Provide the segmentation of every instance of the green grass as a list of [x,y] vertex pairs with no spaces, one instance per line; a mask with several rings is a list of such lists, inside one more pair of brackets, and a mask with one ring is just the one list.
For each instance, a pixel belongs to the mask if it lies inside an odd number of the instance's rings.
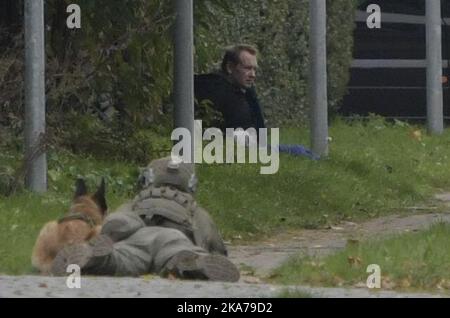
[[[279,172],[274,175],[261,175],[257,164],[237,165],[201,165],[198,170],[200,184],[197,198],[200,204],[210,212],[227,240],[241,239],[252,240],[291,228],[316,228],[343,220],[361,220],[381,215],[405,211],[408,206],[417,206],[423,204],[437,191],[450,188],[450,131],[439,137],[424,136],[421,140],[412,137],[412,132],[419,129],[402,123],[388,124],[378,118],[365,123],[358,121],[350,125],[338,120],[334,122],[330,130],[331,141],[329,158],[321,161],[312,161],[306,158],[281,155]],[[40,227],[46,222],[63,214],[69,208],[75,177],[84,176],[93,187],[102,176],[106,177],[109,205],[114,208],[133,196],[138,169],[134,164],[109,160],[100,160],[87,156],[76,156],[58,149],[50,149],[48,153],[49,163],[49,192],[43,197],[32,195],[22,190],[10,197],[0,197],[0,272],[23,273],[29,269],[29,255]],[[0,154],[0,166],[10,171],[18,168],[21,157],[18,145],[14,147],[2,147]],[[282,143],[309,144],[308,128],[280,129]]]
[[[58,218],[67,212],[74,192],[74,182],[76,178],[81,176],[86,179],[91,191],[95,190],[100,181],[100,177],[105,177],[107,184],[107,202],[112,211],[131,196],[134,182],[137,176],[134,170],[130,165],[114,162],[107,162],[97,161],[91,158],[82,158],[73,156],[65,152],[61,152],[58,156],[52,152],[49,157],[49,192],[42,196],[30,193],[22,190],[15,195],[8,197],[0,197],[0,273],[17,274],[29,273],[31,269],[31,252],[36,238],[41,228],[46,222]],[[0,155],[0,163],[13,166],[18,164],[17,160],[10,160],[14,157],[3,151]]]
[[379,265],[381,269],[381,289],[403,289],[407,290],[430,289],[450,291],[450,249],[449,245],[450,225],[439,223],[428,230],[421,232],[398,235],[384,240],[368,241],[363,243],[350,245],[345,250],[322,259],[298,256],[293,258],[276,271],[273,276],[275,282],[286,284],[301,284],[327,286],[364,286],[370,274],[366,272],[368,265],[373,264]]
[[[315,228],[342,220],[360,220],[393,213],[405,212],[407,207],[424,204],[437,191],[450,188],[450,130],[440,137],[429,137],[423,132],[424,137],[420,141],[412,137],[412,133],[418,129],[402,123],[388,124],[381,120],[375,119],[367,123],[356,122],[351,125],[338,121],[333,124],[330,130],[332,141],[330,145],[330,155],[328,159],[316,162],[300,157],[281,155],[279,172],[274,175],[259,175],[259,165],[237,165],[203,166],[200,170],[199,200],[215,217],[227,237],[237,237],[250,238],[255,235],[267,235],[286,228]],[[281,129],[282,142],[309,145],[307,129]]]

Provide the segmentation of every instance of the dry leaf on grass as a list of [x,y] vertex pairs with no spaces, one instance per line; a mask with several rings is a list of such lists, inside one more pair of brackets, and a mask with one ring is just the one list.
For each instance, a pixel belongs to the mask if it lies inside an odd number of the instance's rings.
[[362,263],[362,261],[360,257],[348,256],[348,263],[352,266],[360,266]]
[[391,290],[397,287],[397,284],[392,280],[388,277],[383,277],[381,283],[381,287],[384,289]]

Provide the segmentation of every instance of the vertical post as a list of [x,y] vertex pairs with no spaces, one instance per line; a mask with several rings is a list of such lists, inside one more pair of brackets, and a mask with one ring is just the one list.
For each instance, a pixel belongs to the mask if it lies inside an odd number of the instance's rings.
[[47,191],[47,162],[43,142],[45,131],[45,69],[44,28],[44,5],[43,0],[25,0],[24,4],[25,46],[25,142],[26,178],[25,182],[28,189],[32,191],[42,193]]
[[431,134],[442,134],[444,129],[443,116],[443,99],[442,76],[442,69],[443,65],[442,60],[442,35],[441,12],[441,0],[426,0],[426,27],[427,81],[427,114],[428,132]]
[[310,82],[311,119],[311,145],[313,153],[320,157],[328,155],[328,110],[327,87],[327,74],[326,22],[326,0],[310,0],[310,18],[311,22],[310,33],[310,61],[311,65]]
[[193,0],[175,0],[175,7],[176,17],[174,33],[174,105],[175,109],[174,116],[174,123],[176,128],[182,127],[188,129],[191,134],[191,162],[194,163],[194,79],[193,34]]

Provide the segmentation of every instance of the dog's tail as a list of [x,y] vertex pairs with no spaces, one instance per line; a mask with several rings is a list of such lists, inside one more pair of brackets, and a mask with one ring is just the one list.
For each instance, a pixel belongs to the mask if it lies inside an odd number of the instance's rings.
[[37,269],[42,273],[47,273],[49,272],[54,258],[58,250],[58,239],[57,235],[58,231],[58,223],[53,221],[48,223],[44,226],[40,232],[34,247],[31,260],[33,267]]

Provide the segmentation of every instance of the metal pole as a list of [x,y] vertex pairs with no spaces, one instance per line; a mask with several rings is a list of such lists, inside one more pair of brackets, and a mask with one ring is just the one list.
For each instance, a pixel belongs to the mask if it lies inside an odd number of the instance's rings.
[[441,0],[426,0],[426,27],[427,81],[427,116],[428,130],[430,134],[442,134],[444,129],[443,114],[443,98],[442,75],[442,35],[441,12]]
[[311,21],[310,34],[310,56],[311,64],[310,87],[311,115],[311,146],[314,154],[321,157],[328,155],[328,111],[327,84],[326,27],[326,0],[310,0],[310,17]]
[[32,191],[42,193],[47,191],[47,165],[46,154],[43,148],[43,139],[45,132],[45,68],[44,27],[44,5],[43,0],[25,0],[24,5],[25,39],[25,156],[27,173],[25,179],[26,187]]
[[194,162],[194,81],[194,68],[193,45],[194,40],[193,31],[193,0],[175,0],[175,7],[176,17],[174,33],[174,105],[175,109],[174,116],[174,123],[176,128],[182,127],[188,129],[191,133],[191,146],[192,162]]

